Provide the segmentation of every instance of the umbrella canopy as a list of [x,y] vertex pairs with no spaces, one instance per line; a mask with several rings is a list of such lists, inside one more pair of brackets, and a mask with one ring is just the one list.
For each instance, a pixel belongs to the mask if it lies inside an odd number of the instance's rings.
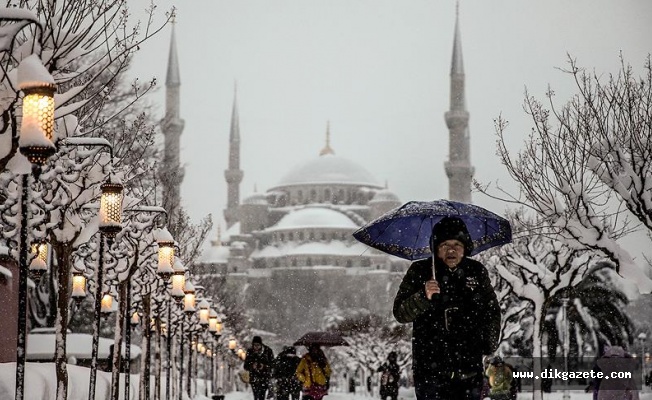
[[464,221],[474,246],[469,255],[474,255],[489,248],[512,242],[511,226],[506,219],[476,205],[446,200],[435,201],[411,201],[386,213],[357,230],[353,235],[358,241],[387,253],[409,260],[415,260],[427,258],[431,255],[430,240],[433,226],[445,217],[456,217]]
[[312,344],[315,344],[326,347],[331,346],[349,346],[345,339],[340,335],[336,333],[332,332],[318,331],[313,332],[309,332],[305,334],[293,344],[296,346],[308,346]]

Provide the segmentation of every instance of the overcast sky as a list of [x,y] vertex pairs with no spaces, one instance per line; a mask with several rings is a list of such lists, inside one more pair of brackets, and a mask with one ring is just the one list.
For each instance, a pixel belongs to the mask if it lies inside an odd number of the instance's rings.
[[[223,171],[227,167],[229,126],[235,84],[237,80],[241,138],[242,198],[275,185],[297,163],[317,156],[324,144],[327,121],[331,126],[331,145],[337,154],[358,162],[405,201],[446,198],[449,185],[442,166],[448,155],[448,134],[443,115],[449,106],[449,78],[455,18],[455,0],[392,0],[157,0],[159,15],[174,4],[177,8],[176,32],[181,76],[181,115],[184,120],[181,160],[187,169],[181,192],[183,204],[195,221],[210,213],[215,222],[224,226],[222,214],[227,199]],[[619,71],[619,51],[638,73],[652,47],[652,2],[645,0],[551,0],[543,1],[505,0],[461,0],[459,15],[466,81],[467,107],[470,113],[471,152],[477,180],[485,183],[496,180],[509,187],[509,178],[495,155],[494,119],[501,114],[510,121],[509,135],[512,147],[517,151],[532,125],[522,109],[525,88],[541,99],[550,83],[560,104],[572,94],[572,80],[557,68],[567,66],[567,53],[578,60],[578,64],[604,74]],[[133,74],[145,79],[157,76],[161,87],[152,99],[164,110],[164,85],[171,29],[167,29],[145,45],[135,59]],[[505,206],[476,193],[473,201],[501,213]],[[143,15],[143,0],[130,0],[133,16]]]

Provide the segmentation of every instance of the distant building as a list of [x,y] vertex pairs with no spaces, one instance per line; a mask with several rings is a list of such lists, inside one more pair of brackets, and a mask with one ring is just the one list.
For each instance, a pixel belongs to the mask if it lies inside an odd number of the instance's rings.
[[[242,290],[242,299],[256,328],[277,333],[283,341],[297,338],[306,331],[319,329],[323,318],[336,307],[344,309],[366,309],[377,314],[390,316],[393,298],[405,270],[409,262],[369,248],[356,241],[351,234],[361,226],[402,203],[400,199],[360,164],[336,154],[330,145],[330,129],[326,128],[326,143],[319,155],[289,170],[273,187],[240,200],[240,185],[245,172],[240,169],[240,143],[239,114],[236,94],[233,101],[229,145],[229,161],[225,176],[227,184],[227,206],[224,213],[227,228],[223,235],[218,228],[218,235],[193,271],[193,275],[208,279],[226,274],[228,284]],[[450,152],[444,167],[449,180],[449,199],[471,203],[471,183],[474,171],[470,159],[470,139],[464,89],[465,82],[459,24],[457,15],[451,65],[450,108],[444,115],[449,130]]]

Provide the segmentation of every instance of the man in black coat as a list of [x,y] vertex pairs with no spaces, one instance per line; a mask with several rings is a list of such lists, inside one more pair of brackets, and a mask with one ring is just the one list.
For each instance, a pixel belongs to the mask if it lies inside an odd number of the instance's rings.
[[412,349],[413,353],[413,372],[417,400],[450,400],[479,399],[483,381],[482,356],[492,354],[497,348],[501,317],[500,308],[486,269],[481,263],[467,257],[473,245],[465,224],[459,218],[445,217],[433,227],[430,245],[435,261],[435,280],[432,271],[432,258],[416,261],[411,265],[402,281],[394,302],[393,313],[399,323],[413,323]]
[[265,400],[266,393],[269,387],[274,357],[273,352],[269,347],[263,344],[261,336],[254,336],[252,340],[252,347],[247,350],[244,365],[244,369],[249,372],[252,391],[254,396],[254,400]]
[[300,357],[297,356],[295,347],[287,345],[274,361],[273,376],[276,380],[276,400],[287,400],[291,398],[294,400],[299,400],[302,383],[297,379],[296,372],[297,368],[300,362]]

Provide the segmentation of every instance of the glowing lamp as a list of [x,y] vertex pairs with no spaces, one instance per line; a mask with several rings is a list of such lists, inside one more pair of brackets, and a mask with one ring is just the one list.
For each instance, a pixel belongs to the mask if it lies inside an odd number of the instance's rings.
[[210,306],[206,299],[202,299],[199,304],[199,323],[201,326],[206,327],[209,325],[209,316],[210,312],[209,310]]
[[114,299],[112,295],[108,293],[102,297],[101,302],[101,313],[106,314],[113,312],[113,303]]
[[55,107],[54,94],[56,91],[56,84],[45,82],[26,82],[19,85],[24,94],[22,108],[22,118],[20,130],[19,147],[20,152],[33,164],[40,166],[44,165],[48,158],[56,152],[56,148],[53,142],[54,132],[54,111]]
[[238,349],[236,353],[239,358],[244,361],[246,357],[246,353],[242,348],[238,348]]
[[47,270],[48,247],[48,243],[39,243],[31,245],[31,251],[34,257],[30,263],[29,268],[29,272],[38,280]]
[[209,332],[213,333],[217,333],[217,329],[218,315],[216,311],[210,308],[209,313],[209,323],[208,328]]
[[139,325],[140,323],[140,316],[138,312],[136,310],[132,315],[130,319],[130,323],[132,327],[135,327]]
[[235,350],[237,346],[237,342],[235,338],[230,338],[228,344],[228,349],[233,351]]
[[113,182],[110,179],[101,185],[100,214],[100,221],[99,228],[100,232],[109,238],[113,238],[121,231],[122,227],[121,223],[122,213],[123,185],[119,183]]
[[86,285],[87,281],[85,276],[84,276],[83,272],[79,271],[74,271],[72,274],[72,290],[71,297],[77,302],[81,302],[86,296]]
[[188,314],[193,314],[196,310],[195,306],[196,302],[196,297],[195,290],[194,286],[190,280],[186,280],[185,284],[184,293],[184,312]]
[[185,274],[186,270],[182,262],[177,258],[174,263],[173,273],[172,278],[172,287],[170,295],[179,303],[184,299],[185,295]]
[[157,273],[163,280],[167,280],[173,275],[174,271],[173,267],[174,259],[174,241],[158,241],[158,262]]

